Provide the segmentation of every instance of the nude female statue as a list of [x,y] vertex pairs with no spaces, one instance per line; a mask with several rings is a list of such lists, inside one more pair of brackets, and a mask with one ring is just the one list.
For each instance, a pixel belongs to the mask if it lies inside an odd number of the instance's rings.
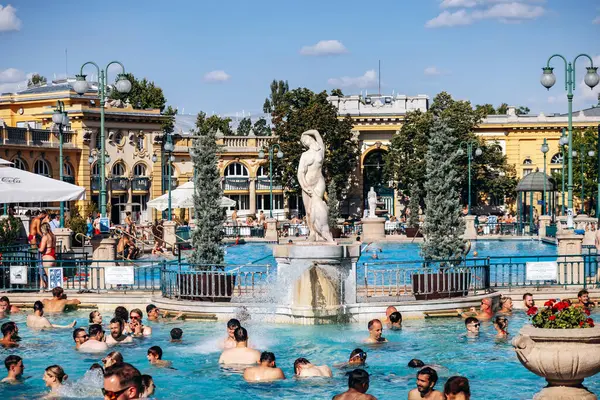
[[309,231],[308,241],[323,241],[334,242],[328,226],[328,207],[323,198],[325,191],[325,180],[322,173],[322,169],[324,158],[324,145],[321,136],[317,130],[309,130],[302,133],[301,138],[301,143],[308,149],[301,156],[298,168],[298,180],[302,189],[303,202],[307,213],[307,220]]

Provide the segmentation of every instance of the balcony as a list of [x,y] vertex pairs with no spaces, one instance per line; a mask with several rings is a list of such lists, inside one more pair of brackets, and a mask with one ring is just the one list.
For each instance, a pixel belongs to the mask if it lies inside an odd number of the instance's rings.
[[[256,186],[256,190],[270,190],[270,179],[267,177],[260,177],[258,178],[257,179]],[[282,190],[282,186],[275,181],[273,183],[273,190]]]
[[101,187],[100,180],[100,176],[96,175],[91,177],[91,188],[92,192],[96,192],[96,193],[100,191],[100,185]]
[[27,144],[27,128],[22,128],[8,127],[5,129],[4,140],[4,144]]
[[[21,145],[51,148],[58,148],[60,143],[59,138],[55,133],[50,130],[44,129],[38,129],[14,127],[7,127],[3,129],[0,127],[0,144],[9,145]],[[73,142],[74,132],[63,132],[63,146],[66,148],[73,148],[74,146]]]
[[[164,176],[166,177],[163,177],[162,184],[163,192],[167,192],[169,189],[169,182],[168,176]],[[178,181],[176,177],[171,177],[171,190],[172,190],[176,189],[178,185]]]
[[114,192],[125,192],[128,190],[129,186],[129,179],[125,177],[114,177],[110,179],[110,183],[111,191]]
[[71,184],[75,184],[75,177],[73,176],[63,176],[63,181]]
[[131,184],[133,192],[139,192],[146,193],[149,191],[150,185],[150,179],[147,177],[138,177],[131,180]]
[[249,178],[232,178],[226,177],[223,181],[223,190],[228,191],[244,191],[249,190]]

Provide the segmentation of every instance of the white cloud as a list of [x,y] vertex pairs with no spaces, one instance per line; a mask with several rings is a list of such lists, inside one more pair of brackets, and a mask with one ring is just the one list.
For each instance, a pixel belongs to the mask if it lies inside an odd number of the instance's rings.
[[592,22],[594,24],[600,24],[600,16],[599,16],[595,18]]
[[347,53],[348,51],[344,45],[340,41],[336,40],[323,40],[311,46],[303,46],[301,50],[300,49],[300,54],[308,56],[314,56],[337,55]]
[[467,8],[476,6],[479,2],[476,0],[443,0],[440,6],[442,8],[450,8],[467,7]]
[[443,11],[440,15],[426,22],[426,28],[448,27],[464,25],[468,25],[472,23],[473,19],[469,13],[465,10],[460,10],[453,13],[447,11]]
[[[527,4],[523,1],[487,0],[476,0],[477,5],[481,5],[485,8],[479,8],[472,11],[462,8],[455,12],[443,11],[436,17],[426,22],[426,27],[431,28],[467,25],[479,20],[491,19],[506,23],[512,23],[535,19],[541,16],[546,12],[545,8],[539,5]],[[444,0],[441,5],[442,8],[457,7],[458,3],[462,7],[474,7],[473,1],[469,0]]]
[[0,93],[13,93],[27,88],[27,84],[28,80],[32,77],[34,73],[27,73],[27,74],[22,71],[15,68],[9,68],[4,70],[0,70]]
[[533,6],[518,2],[513,2],[509,3],[497,4],[486,10],[481,12],[474,12],[473,14],[475,19],[487,19],[487,18],[513,21],[517,20],[534,19],[539,17],[545,13],[545,9],[540,6]]
[[205,82],[225,82],[229,80],[231,76],[224,71],[222,70],[215,70],[205,74],[203,78]]
[[357,77],[350,77],[346,76],[339,78],[332,78],[328,79],[328,84],[340,88],[352,88],[363,89],[377,86],[377,74],[375,70],[367,70],[364,75]]
[[436,76],[441,75],[444,73],[436,67],[435,66],[431,66],[424,69],[424,74],[430,76]]
[[0,32],[5,31],[19,30],[21,26],[21,21],[16,15],[16,9],[10,5],[4,7],[0,4]]

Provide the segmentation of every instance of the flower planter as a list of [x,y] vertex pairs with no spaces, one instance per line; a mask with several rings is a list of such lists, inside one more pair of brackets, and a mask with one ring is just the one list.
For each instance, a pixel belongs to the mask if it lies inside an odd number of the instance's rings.
[[405,230],[406,236],[412,238],[416,237],[419,238],[423,237],[422,233],[419,228],[414,228],[406,227]]
[[592,376],[600,371],[600,327],[580,329],[544,329],[526,325],[522,329],[512,343],[520,362],[529,370],[547,380],[548,386],[534,396],[534,400],[557,400],[561,399],[594,400],[598,398],[582,385],[585,378]]

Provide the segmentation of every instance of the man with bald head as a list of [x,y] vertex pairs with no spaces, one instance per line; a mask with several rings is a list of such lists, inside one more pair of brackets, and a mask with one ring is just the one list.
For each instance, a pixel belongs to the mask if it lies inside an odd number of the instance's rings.
[[386,309],[386,317],[383,321],[384,323],[388,323],[389,322],[389,318],[391,314],[398,311],[396,307],[394,306],[388,306]]

